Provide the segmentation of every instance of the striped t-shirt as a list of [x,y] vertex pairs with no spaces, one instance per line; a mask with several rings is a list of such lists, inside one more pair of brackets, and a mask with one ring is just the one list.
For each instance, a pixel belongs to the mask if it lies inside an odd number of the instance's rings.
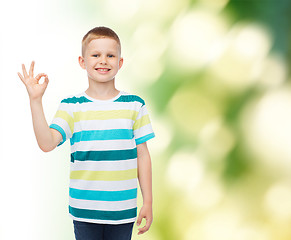
[[61,145],[70,138],[71,152],[69,195],[69,214],[73,220],[97,223],[116,224],[135,222],[137,217],[137,150],[136,145],[140,144],[154,137],[155,137],[144,100],[139,96],[130,94],[124,91],[120,91],[118,95],[111,99],[107,100],[98,100],[89,96],[84,92],[74,95],[70,95],[62,100],[56,113],[49,127],[59,131],[62,135],[63,139],[57,146]]

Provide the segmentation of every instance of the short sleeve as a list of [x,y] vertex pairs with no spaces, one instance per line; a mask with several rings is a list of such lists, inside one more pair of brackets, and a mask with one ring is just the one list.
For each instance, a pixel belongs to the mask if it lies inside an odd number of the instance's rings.
[[66,140],[71,138],[73,134],[74,130],[74,123],[73,108],[72,110],[73,104],[68,103],[65,98],[61,103],[60,103],[58,108],[49,127],[54,129],[60,132],[62,136],[63,137],[61,142],[56,146],[58,146],[62,145]]
[[146,106],[144,102],[143,103],[138,112],[138,114],[133,126],[133,132],[136,143],[136,145],[143,143],[155,137],[155,133],[154,133]]

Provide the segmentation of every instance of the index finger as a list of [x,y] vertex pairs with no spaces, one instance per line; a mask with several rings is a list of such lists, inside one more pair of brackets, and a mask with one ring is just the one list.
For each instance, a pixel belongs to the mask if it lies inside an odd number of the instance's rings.
[[27,72],[26,71],[25,65],[23,63],[22,65],[22,69],[24,77],[25,78],[29,77],[28,76]]
[[34,66],[35,62],[33,60],[30,67],[29,74],[32,78],[33,76]]
[[144,227],[137,229],[142,232],[143,232],[148,230],[151,224],[149,220],[146,220],[146,223]]
[[153,220],[147,219],[146,220],[146,225],[143,227],[147,230],[146,231],[150,228],[152,221]]

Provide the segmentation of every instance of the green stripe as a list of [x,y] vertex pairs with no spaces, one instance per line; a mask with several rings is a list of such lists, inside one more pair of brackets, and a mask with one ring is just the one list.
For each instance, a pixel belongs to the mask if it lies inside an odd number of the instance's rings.
[[98,110],[78,111],[73,113],[74,117],[74,121],[77,122],[87,120],[100,120],[119,119],[127,119],[134,120],[137,118],[138,114],[138,112],[134,110],[118,109],[120,110]]
[[137,216],[137,207],[135,208],[125,210],[117,211],[106,211],[98,210],[80,209],[69,206],[69,213],[78,218],[94,219],[105,220],[121,220],[126,219],[133,218]]
[[60,118],[67,122],[67,124],[68,124],[70,128],[71,134],[73,134],[74,130],[74,120],[72,116],[66,111],[60,110],[58,110],[55,115],[54,118]]
[[136,130],[150,123],[149,115],[147,114],[143,116],[134,122],[133,129],[134,130]]
[[95,161],[104,161],[121,160],[125,160],[137,158],[137,151],[136,147],[132,149],[118,150],[96,151],[77,151],[71,154],[71,162],[74,162],[75,160],[82,161],[90,160]]
[[[144,100],[140,97],[136,95],[121,95],[120,97],[113,101],[116,102],[134,102],[136,101],[141,103],[143,107],[145,104]],[[74,104],[79,103],[94,102],[84,97],[86,96],[76,97],[75,96],[73,97],[67,98],[62,100],[61,102],[64,103],[72,103]]]
[[116,102],[132,102],[136,101],[142,103],[142,106],[146,104],[145,103],[143,99],[138,96],[134,95],[123,95],[121,96],[117,99],[113,101]]
[[74,104],[79,103],[94,102],[88,99],[83,96],[81,97],[77,97],[79,98],[75,97],[67,98],[62,100],[61,103],[72,103]]
[[112,171],[99,171],[81,170],[71,171],[70,175],[70,179],[75,179],[91,181],[120,181],[132,179],[137,178],[137,168],[133,168],[135,169],[122,170]]

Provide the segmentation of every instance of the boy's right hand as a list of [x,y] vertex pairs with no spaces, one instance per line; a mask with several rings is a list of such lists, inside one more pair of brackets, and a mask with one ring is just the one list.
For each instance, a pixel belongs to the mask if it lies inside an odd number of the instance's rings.
[[[33,70],[34,72],[34,61],[32,61],[29,72],[29,74],[28,75],[25,67],[22,63],[23,77],[18,71],[18,75],[26,87],[27,90],[29,95],[30,100],[36,100],[41,99],[47,87],[49,81],[47,75],[43,73],[38,74],[35,78],[33,75],[34,75]],[[45,79],[43,83],[41,84],[39,84],[41,77],[45,77]]]

